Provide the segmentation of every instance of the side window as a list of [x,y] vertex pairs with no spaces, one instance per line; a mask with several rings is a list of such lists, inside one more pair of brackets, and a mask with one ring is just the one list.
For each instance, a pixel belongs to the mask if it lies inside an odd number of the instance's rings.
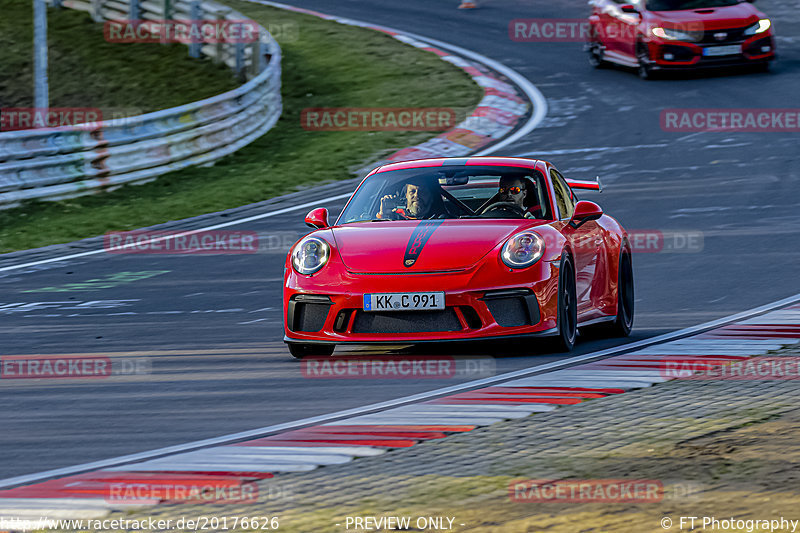
[[561,219],[567,219],[571,218],[574,211],[575,202],[575,198],[573,193],[560,174],[554,170],[551,169],[551,174],[557,205]]

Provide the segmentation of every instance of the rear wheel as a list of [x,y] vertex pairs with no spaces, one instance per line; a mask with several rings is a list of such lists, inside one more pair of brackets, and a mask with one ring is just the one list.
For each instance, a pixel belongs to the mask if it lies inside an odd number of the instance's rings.
[[632,327],[634,315],[634,287],[632,266],[632,262],[629,254],[623,253],[620,259],[618,279],[617,302],[617,314],[614,322],[609,325],[608,330],[608,335],[614,337],[625,337],[630,334]]
[[287,343],[291,355],[297,359],[301,359],[308,356],[329,356],[333,354],[336,345],[322,344]]
[[558,333],[555,339],[555,347],[558,351],[562,351],[566,352],[571,351],[574,346],[577,334],[577,305],[575,279],[574,269],[570,257],[566,255],[562,258],[559,277],[558,304],[557,325]]

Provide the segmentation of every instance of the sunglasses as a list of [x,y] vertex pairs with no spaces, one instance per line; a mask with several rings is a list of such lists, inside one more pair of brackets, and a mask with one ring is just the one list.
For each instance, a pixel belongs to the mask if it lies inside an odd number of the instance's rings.
[[515,187],[502,188],[498,189],[501,194],[508,192],[515,195],[518,194],[523,190],[522,188],[518,186],[513,186]]

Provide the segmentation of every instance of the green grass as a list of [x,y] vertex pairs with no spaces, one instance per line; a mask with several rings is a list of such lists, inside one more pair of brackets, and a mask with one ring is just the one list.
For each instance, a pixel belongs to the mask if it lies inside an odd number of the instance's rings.
[[[136,44],[112,44],[104,40],[102,24],[95,24],[86,13],[63,9],[48,9],[49,79],[50,105],[54,107],[111,108],[132,108],[147,112],[181,105],[231,90],[239,85],[231,70],[207,60],[194,60],[188,57],[187,49],[184,45]],[[32,4],[30,0],[2,0],[0,26],[0,107],[33,107],[33,51]]]
[[[350,27],[308,16],[233,0],[225,3],[264,25],[293,25],[297,32],[287,32],[287,40],[282,42],[284,114],[273,130],[247,147],[207,168],[194,168],[166,175],[149,184],[125,187],[113,192],[54,203],[39,202],[0,212],[0,253],[15,250],[74,240],[114,230],[127,230],[255,202],[318,183],[352,177],[353,171],[394,151],[430,138],[434,133],[365,132],[307,132],[300,127],[300,114],[303,108],[337,106],[370,107],[452,107],[461,115],[480,101],[482,92],[463,71],[443,62],[433,54],[415,49],[375,31]],[[165,90],[172,89],[173,72],[162,71]],[[160,68],[154,61],[152,69]]]

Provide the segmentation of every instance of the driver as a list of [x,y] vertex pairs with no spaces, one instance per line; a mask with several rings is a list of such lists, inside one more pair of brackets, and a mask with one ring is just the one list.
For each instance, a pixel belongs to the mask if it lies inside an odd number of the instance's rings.
[[499,202],[507,202],[515,204],[523,210],[526,218],[537,218],[540,211],[540,206],[538,205],[537,196],[534,186],[530,179],[504,176],[500,178],[498,194],[499,192]]
[[400,194],[405,200],[405,206],[397,206],[398,195],[386,195],[381,198],[380,209],[376,216],[380,219],[399,220],[434,218],[442,213],[441,196],[426,180],[419,179],[408,182],[404,185]]

